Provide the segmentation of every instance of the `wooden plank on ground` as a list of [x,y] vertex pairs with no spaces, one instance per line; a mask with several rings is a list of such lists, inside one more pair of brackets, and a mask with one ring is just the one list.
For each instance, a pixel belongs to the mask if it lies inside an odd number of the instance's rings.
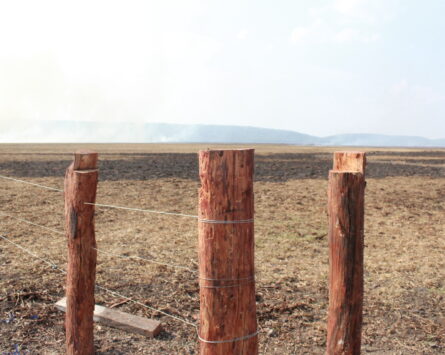
[[[99,305],[95,305],[94,312],[94,321],[108,326],[143,335],[150,337],[153,337],[160,333],[162,329],[161,323],[158,321],[111,309]],[[66,298],[63,298],[55,304],[56,308],[66,313]]]

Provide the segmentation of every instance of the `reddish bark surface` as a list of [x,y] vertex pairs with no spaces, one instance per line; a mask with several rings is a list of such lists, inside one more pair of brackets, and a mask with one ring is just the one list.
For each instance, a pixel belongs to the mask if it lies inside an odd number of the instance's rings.
[[[218,223],[207,223],[200,221],[199,226],[200,325],[199,332],[201,338],[208,341],[229,341],[229,342],[214,344],[200,341],[200,355],[228,355],[235,354],[254,355],[258,353],[258,337],[255,335],[247,339],[230,341],[256,333],[257,329],[254,272],[254,233],[253,222],[224,224]],[[200,151],[199,156],[201,187],[199,193],[199,216],[200,220],[236,221],[254,219],[253,189],[254,149],[238,150]]]
[[358,152],[336,152],[334,156],[334,168],[339,170],[332,170],[329,174],[328,207],[329,221],[329,296],[328,325],[327,354],[331,355],[338,354],[360,354],[361,338],[363,295],[363,258],[364,236],[364,199],[365,181],[363,173],[365,169],[365,154]]
[[85,204],[85,202],[95,203],[98,176],[97,165],[98,154],[90,152],[80,152],[75,154],[74,161],[66,171],[65,182],[65,210],[66,232],[68,247],[68,261],[66,295],[67,300],[66,323],[66,342],[67,354],[74,355],[87,355],[94,354],[93,333],[94,292],[97,255],[94,226],[94,206]]

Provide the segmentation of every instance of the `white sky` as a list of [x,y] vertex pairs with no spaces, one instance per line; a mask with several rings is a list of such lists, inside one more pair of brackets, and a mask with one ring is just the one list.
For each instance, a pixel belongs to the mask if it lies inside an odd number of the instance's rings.
[[176,0],[114,1],[0,1],[0,129],[31,120],[129,121],[144,122],[231,124],[287,129],[322,136],[343,133],[376,133],[425,136],[431,138],[445,138],[445,48],[443,36],[445,32],[445,0],[389,0],[224,1]]

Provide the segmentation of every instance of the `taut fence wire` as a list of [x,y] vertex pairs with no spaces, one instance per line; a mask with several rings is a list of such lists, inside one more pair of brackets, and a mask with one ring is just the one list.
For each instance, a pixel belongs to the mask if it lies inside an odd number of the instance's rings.
[[[178,265],[157,261],[153,259],[150,259],[134,255],[128,255],[112,253],[111,252],[96,248],[92,248],[98,252],[103,254],[120,258],[125,259],[132,259],[144,261],[151,263],[180,269],[187,270],[193,273],[196,273],[196,271],[185,266]],[[29,220],[17,217],[0,211],[0,215],[6,216],[12,218],[21,222],[29,224],[49,231],[61,235],[65,235],[65,232],[44,226],[36,223]]]
[[[93,205],[96,207],[131,211],[169,216],[190,218],[196,220],[201,223],[220,224],[254,223],[253,219],[235,221],[225,220],[214,220],[200,219],[199,216],[185,213],[164,211],[100,203],[93,203],[83,202],[88,205]],[[105,292],[115,297],[118,297],[151,311],[158,313],[196,329],[198,338],[202,341],[205,341],[200,338],[197,324],[188,320],[184,317],[174,315],[146,304],[140,301],[96,283],[95,288]],[[188,267],[147,258],[136,255],[125,255],[103,250],[100,248],[93,248],[99,253],[104,255],[128,260],[129,259],[142,261],[154,264],[187,271],[197,276],[198,271]],[[15,242],[6,236],[0,233],[0,238],[16,248],[22,251],[44,263],[50,268],[65,275],[68,273],[53,262],[38,255],[31,250]],[[59,235],[66,235],[64,231],[58,230],[12,214],[0,210],[0,215],[9,218],[11,218],[19,222],[28,224]],[[18,183],[24,184],[55,192],[64,192],[64,190],[54,187],[18,179],[3,175],[0,175],[0,179],[4,179]],[[238,285],[232,285],[228,286],[211,286],[211,288],[218,288],[233,287]],[[236,342],[245,338],[235,338]],[[253,282],[253,278],[247,282]],[[256,335],[261,331],[257,331],[254,335]],[[200,287],[209,287],[205,286],[200,285]],[[235,341],[233,339],[227,342]]]
[[[133,303],[144,307],[145,308],[159,313],[176,320],[192,326],[196,328],[197,326],[196,324],[184,319],[166,312],[147,305],[139,301],[135,300],[130,297],[124,295],[100,285],[96,284],[96,288],[118,297],[123,298]],[[6,241],[17,248],[23,251],[44,263],[48,265],[51,269],[56,270],[64,274],[68,273],[67,272],[54,263],[47,259],[43,258],[39,256],[29,249],[24,247],[21,245],[14,242],[5,236],[0,233],[0,238]]]
[[[165,316],[193,327],[197,328],[196,324],[188,320],[169,313],[151,306],[103,286],[96,284],[96,288],[117,297],[119,297],[149,310],[157,312]],[[155,264],[188,271],[196,275],[197,271],[187,267],[159,261],[134,255],[126,255],[113,253],[97,248],[93,248],[98,252],[106,255],[124,259],[130,259],[143,261]],[[66,271],[53,262],[38,255],[29,249],[13,241],[4,235],[0,234],[0,238],[5,241],[24,252],[46,264],[52,269],[60,272],[66,275]],[[160,211],[111,205],[84,203],[97,206],[134,211],[184,217],[198,218],[198,216],[187,214]],[[61,235],[65,235],[65,232],[48,227],[20,217],[15,216],[11,214],[0,211],[0,215],[37,227]],[[12,178],[0,174],[0,178],[37,187],[51,191],[62,192],[64,190],[19,179]]]

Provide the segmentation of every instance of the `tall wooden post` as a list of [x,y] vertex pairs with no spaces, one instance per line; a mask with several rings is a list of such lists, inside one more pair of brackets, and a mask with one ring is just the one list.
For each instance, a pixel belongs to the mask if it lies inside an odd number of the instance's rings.
[[257,355],[258,349],[254,271],[254,230],[253,217],[254,213],[253,190],[254,149],[199,151],[199,166],[201,186],[199,193],[199,252],[200,311],[199,334],[201,355]]
[[94,224],[94,206],[85,203],[95,203],[98,174],[97,166],[98,154],[93,152],[76,152],[74,156],[74,161],[66,171],[65,182],[65,210],[66,232],[68,247],[68,260],[66,294],[66,339],[67,355],[89,355],[94,354],[93,333],[94,293],[95,284],[96,262],[97,257]]
[[329,219],[329,298],[327,348],[326,354],[330,355],[345,354],[360,354],[363,298],[363,258],[364,236],[364,198],[365,180],[364,176],[366,160],[364,152],[335,152],[334,157],[334,170],[329,171],[328,209]]

